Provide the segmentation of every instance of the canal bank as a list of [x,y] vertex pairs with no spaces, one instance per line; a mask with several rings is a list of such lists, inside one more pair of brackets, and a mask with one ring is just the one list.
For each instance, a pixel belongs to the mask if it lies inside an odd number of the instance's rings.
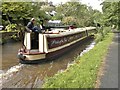
[[113,33],[109,33],[109,34],[105,36],[104,40],[100,42],[91,50],[87,53],[85,54],[81,57],[77,58],[77,60],[64,71],[61,74],[61,72],[50,78],[46,78],[46,80],[44,84],[43,83],[43,88],[94,88],[96,83],[97,75],[98,72],[101,65],[102,60],[103,60],[106,55],[108,51],[108,48],[112,41],[113,35]]
[[5,32],[0,31],[0,45],[2,45],[10,41],[14,41],[15,42],[20,41],[19,34],[18,36],[18,31],[12,32],[7,32],[3,31]]

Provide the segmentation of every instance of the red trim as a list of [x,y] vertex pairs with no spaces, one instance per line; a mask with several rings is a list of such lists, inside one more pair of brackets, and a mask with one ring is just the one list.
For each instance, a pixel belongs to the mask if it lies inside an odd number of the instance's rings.
[[24,55],[34,55],[45,54],[45,52],[32,52],[28,53],[24,53]]
[[41,54],[45,54],[45,52],[34,51],[28,50],[25,52],[21,52],[22,54],[27,55],[36,55]]

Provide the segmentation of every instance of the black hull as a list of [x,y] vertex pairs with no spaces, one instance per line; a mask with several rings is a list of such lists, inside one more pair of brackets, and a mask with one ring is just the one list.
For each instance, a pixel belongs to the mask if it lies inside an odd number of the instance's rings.
[[43,63],[49,60],[45,59],[40,60],[42,59],[40,59],[38,60],[20,60],[19,62],[22,64],[38,64]]

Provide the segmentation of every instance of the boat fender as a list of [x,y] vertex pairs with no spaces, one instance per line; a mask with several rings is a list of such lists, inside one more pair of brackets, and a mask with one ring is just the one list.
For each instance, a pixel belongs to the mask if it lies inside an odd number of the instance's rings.
[[24,60],[25,60],[26,56],[22,55],[24,54],[18,53],[17,57],[19,58],[17,59]]

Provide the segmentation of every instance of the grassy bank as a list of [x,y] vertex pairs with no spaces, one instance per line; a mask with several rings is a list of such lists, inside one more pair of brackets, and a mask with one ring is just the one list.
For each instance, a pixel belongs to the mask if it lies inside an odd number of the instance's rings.
[[69,66],[64,72],[56,74],[55,76],[47,78],[44,83],[43,88],[94,88],[96,83],[97,75],[99,69],[102,61],[106,55],[107,53],[108,48],[112,40],[113,36],[113,35],[114,34],[110,33],[108,34],[107,34],[101,42],[97,43],[97,45],[91,50],[87,53],[82,56],[83,57],[78,57],[75,62],[75,63]]

